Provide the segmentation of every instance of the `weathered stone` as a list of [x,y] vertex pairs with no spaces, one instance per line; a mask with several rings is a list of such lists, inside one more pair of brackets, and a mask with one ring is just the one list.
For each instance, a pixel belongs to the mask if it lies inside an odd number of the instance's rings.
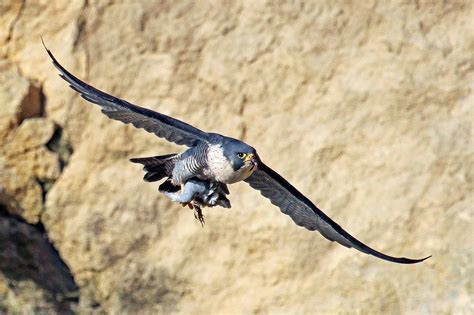
[[55,129],[54,123],[43,118],[26,119],[18,128],[14,130],[9,138],[0,150],[0,187],[7,194],[17,201],[16,213],[31,223],[38,223],[44,207],[45,190],[57,179],[60,173],[60,165],[58,156],[55,152],[51,152],[46,146],[52,137]]
[[[71,307],[77,303],[77,288],[71,275],[56,251],[51,245],[41,228],[30,225],[19,218],[7,213],[5,208],[0,203],[0,262],[0,313],[33,313],[38,314],[65,313],[72,312]],[[0,200],[2,199],[0,191]]]
[[17,119],[12,116],[8,116],[4,117],[0,117],[0,146],[3,147],[3,146],[6,141],[8,136],[14,128],[16,125],[16,120]]
[[4,151],[8,152],[8,155],[25,153],[47,144],[52,137],[55,130],[54,122],[41,118],[27,119],[16,129],[11,138],[6,145]]
[[38,116],[41,112],[40,88],[36,84],[21,76],[16,68],[16,67],[4,60],[0,60],[0,118],[4,119],[6,117],[14,117],[18,123],[27,118]]
[[19,17],[21,11],[24,5],[24,3],[20,1],[12,0],[5,0],[0,3],[0,25],[2,26],[0,29],[0,57],[7,55],[7,43],[11,38],[12,32]]
[[[21,104],[31,84],[24,77],[40,81],[46,99],[44,112],[48,120],[60,125],[68,141],[61,146],[47,145],[56,152],[49,157],[42,137],[23,136],[19,151],[0,149],[0,185],[32,216],[20,214],[31,219],[40,217],[49,235],[73,273],[81,292],[82,312],[211,314],[222,313],[474,313],[473,253],[472,188],[472,135],[474,63],[471,56],[474,45],[471,3],[466,1],[428,2],[262,2],[142,2],[67,1],[56,3],[30,1],[21,9],[7,4],[0,28],[11,27],[1,51],[21,70],[21,75],[9,68],[1,72],[11,75],[2,91],[12,103]],[[316,233],[303,230],[246,184],[231,185],[232,210],[212,209],[205,212],[207,224],[203,230],[189,211],[169,202],[157,192],[157,185],[141,182],[142,170],[127,161],[131,157],[170,153],[182,150],[147,133],[105,118],[97,107],[81,99],[57,75],[39,40],[40,34],[61,63],[84,80],[101,89],[129,101],[179,118],[200,128],[241,138],[256,147],[261,157],[351,233],[373,247],[393,255],[416,257],[432,254],[432,258],[415,267],[390,264],[329,242]],[[58,147],[75,149],[61,175],[53,164]],[[0,137],[10,140],[18,136],[17,125],[0,119]],[[46,194],[44,211],[34,205],[42,186],[58,178]],[[4,112],[17,115],[18,105],[12,105]],[[37,176],[42,184],[31,181]],[[52,128],[42,128],[47,135]]]

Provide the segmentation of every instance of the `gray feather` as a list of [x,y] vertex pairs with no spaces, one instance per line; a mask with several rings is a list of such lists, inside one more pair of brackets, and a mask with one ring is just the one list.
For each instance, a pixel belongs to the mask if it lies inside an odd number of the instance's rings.
[[317,230],[326,238],[347,247],[352,247],[360,251],[388,261],[406,264],[418,263],[430,257],[431,256],[420,259],[412,259],[401,257],[395,257],[389,256],[375,250],[364,244],[352,236],[324,213],[294,187],[281,176],[260,161],[258,169],[252,176],[245,180],[252,187],[258,190],[284,213],[290,216],[297,225],[304,227],[311,231]]
[[172,174],[173,183],[176,184],[185,183],[189,179],[195,177],[199,178],[203,178],[207,167],[207,158],[206,154],[208,145],[202,142],[197,145],[187,150],[178,156],[178,159],[174,167]]
[[100,106],[104,114],[111,118],[127,124],[131,124],[137,128],[142,128],[149,132],[154,134],[176,144],[192,147],[203,141],[206,142],[209,140],[209,134],[181,121],[148,109],[137,106],[101,91],[85,83],[73,75],[60,65],[51,52],[45,47],[46,50],[53,62],[53,65],[61,72],[60,77],[69,83],[71,88],[80,94],[86,100]]

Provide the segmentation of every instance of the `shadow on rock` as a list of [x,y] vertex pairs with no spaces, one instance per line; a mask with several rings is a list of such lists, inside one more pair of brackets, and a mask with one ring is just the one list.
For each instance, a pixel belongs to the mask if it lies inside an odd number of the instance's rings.
[[62,260],[58,252],[50,242],[42,224],[31,225],[26,222],[20,217],[14,215],[8,212],[6,206],[0,204],[0,272],[13,284],[25,281],[32,281],[39,288],[43,290],[46,296],[49,296],[54,307],[59,313],[67,313],[71,312],[71,307],[77,303],[79,294],[78,288],[68,267]]

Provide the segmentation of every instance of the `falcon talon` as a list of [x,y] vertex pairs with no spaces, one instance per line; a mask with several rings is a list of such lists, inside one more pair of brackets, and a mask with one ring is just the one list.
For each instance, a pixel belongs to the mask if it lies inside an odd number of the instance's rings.
[[205,222],[204,215],[202,213],[202,209],[199,207],[195,207],[194,210],[194,215],[195,219],[196,219],[200,222],[202,227],[204,227]]
[[135,105],[90,86],[73,75],[60,64],[42,42],[46,51],[63,79],[84,99],[99,106],[104,114],[108,117],[147,131],[178,145],[186,145],[188,149],[180,153],[141,158],[132,158],[130,162],[142,164],[145,172],[144,180],[150,182],[166,179],[160,186],[159,190],[172,200],[183,203],[193,203],[195,214],[203,226],[205,221],[199,205],[212,207],[218,205],[230,209],[230,202],[226,197],[229,193],[227,185],[242,181],[246,182],[253,188],[259,191],[298,225],[312,231],[317,230],[321,235],[346,247],[352,247],[364,253],[392,262],[406,264],[418,263],[430,257],[415,259],[389,256],[370,247],[355,238],[329,217],[284,178],[261,161],[255,149],[242,141],[215,133],[208,133],[169,116]]
[[226,208],[230,208],[230,203],[226,197],[225,198],[226,191],[223,185],[208,180],[206,181],[193,178],[188,180],[185,184],[181,185],[181,189],[179,191],[176,186],[172,185],[171,179],[167,179],[164,183],[160,185],[159,191],[164,194],[173,201],[181,203],[184,206],[188,204],[192,210],[192,205],[198,205],[202,207],[212,207],[219,205]]

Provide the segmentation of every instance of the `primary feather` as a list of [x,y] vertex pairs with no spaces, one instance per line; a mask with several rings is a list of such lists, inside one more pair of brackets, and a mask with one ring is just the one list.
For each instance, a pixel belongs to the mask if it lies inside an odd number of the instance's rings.
[[79,93],[84,99],[101,107],[103,113],[109,117],[127,124],[130,123],[137,128],[142,128],[147,131],[174,143],[190,147],[194,146],[200,141],[208,141],[209,134],[181,121],[157,112],[137,106],[101,91],[91,86],[74,76],[59,63],[51,52],[45,47],[46,50],[53,62],[53,65],[61,72],[60,76],[69,83],[70,87]]
[[420,259],[412,259],[401,257],[393,257],[382,253],[371,248],[358,240],[348,233],[339,225],[331,219],[293,186],[280,175],[264,164],[259,162],[259,168],[252,176],[245,180],[253,188],[260,191],[263,196],[267,198],[275,205],[280,208],[283,213],[289,215],[296,224],[312,231],[317,230],[326,238],[331,241],[335,241],[344,246],[348,247],[352,247],[360,251],[388,261],[405,264],[411,264],[420,262],[432,256],[430,256]]

